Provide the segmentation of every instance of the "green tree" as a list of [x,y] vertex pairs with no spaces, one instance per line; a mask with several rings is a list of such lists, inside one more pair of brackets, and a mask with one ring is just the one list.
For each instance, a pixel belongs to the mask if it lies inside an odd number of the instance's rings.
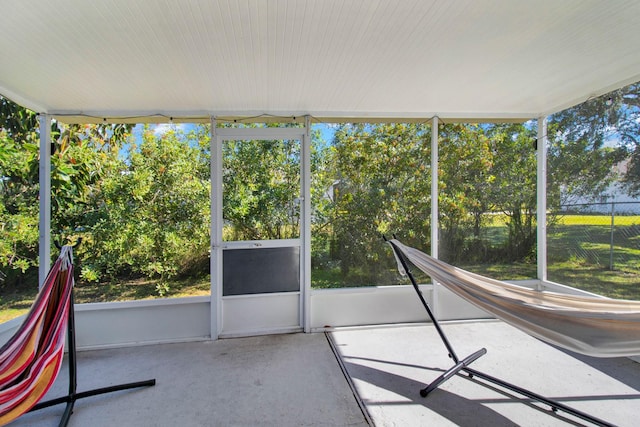
[[0,129],[4,130],[9,137],[15,141],[21,142],[33,140],[37,136],[36,132],[39,126],[38,119],[38,115],[34,112],[24,108],[6,98],[0,96]]
[[520,124],[499,124],[488,127],[488,134],[492,142],[494,157],[493,166],[491,170],[492,184],[488,193],[496,208],[503,212],[507,217],[508,237],[507,241],[497,252],[493,258],[508,261],[519,261],[529,259],[535,255],[536,239],[536,225],[535,221],[537,209],[536,164],[536,153],[535,149],[536,131],[533,127]]
[[[482,125],[446,124],[439,131],[439,212],[441,256],[452,262],[490,259],[513,260],[527,258],[535,249],[536,175],[533,130],[521,124],[505,125]],[[334,172],[333,248],[345,278],[351,274],[364,274],[356,269],[366,266],[371,275],[367,280],[388,268],[381,260],[389,258],[379,243],[380,234],[396,232],[421,247],[427,248],[430,240],[430,135],[423,126],[403,124],[361,125],[339,126],[332,146],[331,161]],[[508,241],[492,248],[483,232],[488,211],[502,211],[507,214],[509,231]]]
[[[555,114],[549,118],[548,131],[549,148],[548,153],[549,172],[547,192],[550,202],[556,206],[565,203],[570,203],[577,198],[597,199],[604,193],[612,182],[620,179],[625,182],[630,195],[640,195],[640,83],[636,83],[596,98],[590,99],[583,103]],[[627,171],[620,177],[614,172],[614,166],[625,159],[629,160]]]
[[495,201],[491,197],[491,187],[495,185],[494,166],[494,147],[482,127],[477,125],[447,124],[442,126],[439,132],[439,207],[441,232],[439,247],[442,258],[452,262],[471,257],[476,259],[487,251],[481,239],[481,233],[486,212],[495,207]]
[[300,192],[300,142],[293,140],[254,140],[248,141],[233,140],[224,142],[223,151],[223,160],[224,164],[223,181],[224,192],[223,213],[224,218],[229,224],[230,235],[226,237],[232,240],[250,240],[295,238],[299,237],[300,210],[299,202]]
[[21,284],[24,273],[32,267],[37,266],[38,234],[38,204],[33,202],[37,200],[37,184],[33,182],[32,165],[37,162],[37,147],[32,144],[17,144],[4,130],[0,130],[0,278],[9,285]]
[[123,275],[143,276],[159,279],[158,291],[161,295],[168,290],[168,280],[203,264],[208,259],[209,237],[209,157],[205,148],[208,144],[208,133],[205,127],[187,134],[172,130],[158,137],[147,127],[139,145],[131,144],[125,156],[102,166],[109,169],[94,186],[91,196],[94,208],[90,217],[89,239],[86,244],[85,275],[95,278],[113,279]]
[[430,149],[428,128],[417,124],[347,124],[339,127],[336,131],[331,153],[331,164],[335,184],[333,188],[332,225],[334,242],[332,246],[335,258],[339,260],[343,277],[357,284],[371,284],[381,281],[395,280],[395,277],[385,277],[393,260],[381,241],[381,234],[398,233],[414,244],[427,245],[429,240],[430,194]]
[[38,238],[38,136],[38,119],[35,113],[21,107],[7,99],[0,96],[0,280],[4,285],[11,287],[27,282],[37,284],[33,267],[37,266]]
[[[39,124],[37,114],[18,105],[0,96],[0,177],[2,181],[0,188],[0,197],[2,204],[0,208],[0,267],[13,279],[18,280],[21,276],[15,272],[24,273],[38,265],[38,231],[39,165],[40,155]],[[51,121],[51,145],[52,230],[56,239],[62,239],[75,234],[85,224],[84,215],[87,198],[93,184],[102,172],[101,166],[106,157],[117,155],[118,142],[130,131],[130,125],[66,125],[57,121]]]

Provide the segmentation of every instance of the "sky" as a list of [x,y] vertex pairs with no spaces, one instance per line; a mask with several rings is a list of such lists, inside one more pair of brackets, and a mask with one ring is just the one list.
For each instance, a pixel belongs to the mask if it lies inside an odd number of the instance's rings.
[[[177,124],[173,123],[163,123],[161,124],[151,124],[149,125],[156,136],[160,136],[172,129],[181,130],[184,132],[188,132],[197,126],[196,124],[186,123],[181,123]],[[312,125],[312,130],[319,129],[323,138],[327,143],[333,139],[335,125],[329,124],[320,123]],[[138,124],[134,126],[132,133],[137,144],[140,142],[142,137],[142,133],[144,128],[144,124]]]

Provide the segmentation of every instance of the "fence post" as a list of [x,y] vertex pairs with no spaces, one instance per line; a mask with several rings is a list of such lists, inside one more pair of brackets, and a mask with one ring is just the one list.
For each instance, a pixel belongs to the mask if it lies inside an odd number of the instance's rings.
[[614,271],[613,251],[614,253],[614,239],[615,217],[615,198],[613,198],[611,204],[611,215],[610,238],[610,252],[609,267],[610,271]]

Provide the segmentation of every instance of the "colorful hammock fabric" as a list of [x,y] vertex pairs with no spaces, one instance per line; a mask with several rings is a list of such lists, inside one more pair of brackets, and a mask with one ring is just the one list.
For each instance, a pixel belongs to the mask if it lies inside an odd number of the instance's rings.
[[70,246],[64,246],[59,257],[52,267],[34,303],[21,326],[8,342],[0,350],[0,425],[5,425],[27,412],[47,393],[59,372],[63,359],[71,293],[74,284],[72,250]]
[[457,268],[430,256],[414,248],[404,245],[396,240],[391,240],[393,244],[398,247],[411,263],[431,277],[433,281],[439,283],[457,295],[494,316],[544,341],[578,353],[596,357],[615,357],[640,355],[640,301],[619,300],[593,296],[578,296],[535,290],[489,278]]

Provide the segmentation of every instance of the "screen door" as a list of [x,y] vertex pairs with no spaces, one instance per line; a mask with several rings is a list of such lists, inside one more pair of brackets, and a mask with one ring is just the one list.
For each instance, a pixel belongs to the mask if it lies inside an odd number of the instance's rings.
[[[301,202],[302,198],[301,166],[302,135],[279,135],[278,129],[235,129],[235,131],[217,137],[221,168],[221,202],[218,207],[221,211],[221,220],[218,225],[220,259],[218,267],[220,307],[221,335],[249,335],[265,333],[289,332],[302,329],[302,293]],[[289,131],[301,132],[294,129],[283,129]]]

